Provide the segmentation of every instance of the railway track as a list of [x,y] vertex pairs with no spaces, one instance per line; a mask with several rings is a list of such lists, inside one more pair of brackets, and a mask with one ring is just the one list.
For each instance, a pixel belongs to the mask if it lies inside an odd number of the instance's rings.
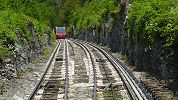
[[66,93],[68,86],[68,80],[67,76],[68,74],[66,73],[68,69],[67,66],[68,66],[67,55],[67,50],[66,41],[64,40],[60,40],[58,44],[46,65],[46,70],[39,82],[36,86],[34,90],[29,97],[28,100],[50,100],[65,99],[67,100],[67,91]]
[[80,100],[89,99],[87,98],[92,98],[93,76],[93,72],[92,65],[88,63],[92,63],[91,62],[90,56],[86,49],[81,46],[80,44],[72,42],[69,42],[71,48],[71,52],[72,51],[74,52],[70,54],[72,55],[76,55],[73,57],[69,59],[73,59],[72,63],[74,60],[73,68],[71,68],[71,73],[73,73],[73,75],[70,75],[69,80],[70,78],[69,91],[70,89],[69,94],[69,99]]
[[128,93],[129,93],[130,99],[135,100],[153,100],[150,94],[146,92],[146,91],[142,86],[136,79],[135,77],[131,76],[131,74],[127,72],[127,71],[114,57],[105,51],[98,47],[90,43],[85,42],[83,42],[83,44],[86,43],[86,44],[91,46],[95,48],[101,52],[101,53],[105,55],[105,56],[110,62],[113,66],[120,76],[123,82],[124,82],[125,88],[126,88]]
[[28,100],[85,100],[83,99],[92,100],[118,100],[122,99],[127,100],[152,100],[149,97],[132,78],[127,72],[113,57],[103,50],[92,44],[80,41],[72,40],[73,41],[67,40],[60,40],[58,44],[46,65],[47,66],[46,71],[43,75],[39,82],[36,86],[34,90],[29,97]]
[[[114,70],[110,69],[109,66],[111,66],[109,62],[108,62],[106,58],[104,58],[104,55],[103,55],[94,48],[92,48],[81,43],[78,43],[81,45],[89,52],[91,57],[92,57],[93,67],[94,71],[95,69],[94,75],[94,79],[93,100],[99,99],[100,100],[104,100],[102,99],[109,100],[120,100],[122,96],[121,95],[118,89],[123,90],[122,83],[120,79],[116,76],[113,75],[114,72],[115,74]],[[115,86],[112,85],[114,84]],[[92,53],[91,51],[92,49]],[[95,58],[95,62],[94,60]]]
[[78,43],[74,42],[77,44],[84,50],[86,54],[89,54],[87,55],[88,59],[90,59],[91,64],[92,68],[93,72],[92,70],[93,80],[93,92],[92,99],[95,100],[97,99],[97,86],[96,75],[96,71],[94,57],[92,56],[94,56],[88,48],[84,45],[80,43]]

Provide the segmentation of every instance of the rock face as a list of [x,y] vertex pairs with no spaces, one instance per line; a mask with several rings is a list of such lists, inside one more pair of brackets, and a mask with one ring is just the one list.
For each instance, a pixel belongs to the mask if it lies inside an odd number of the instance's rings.
[[[120,52],[124,55],[129,59],[131,63],[137,66],[137,70],[143,70],[154,73],[159,79],[178,79],[178,66],[177,62],[178,56],[178,51],[177,46],[168,47],[164,47],[161,43],[161,42],[160,38],[155,39],[153,43],[154,44],[148,44],[147,40],[141,37],[131,29],[132,30],[128,30],[128,24],[127,11],[130,4],[129,5],[130,0],[126,0],[126,2],[123,1],[120,6],[120,11],[118,14],[113,17],[109,16],[107,13],[103,16],[103,20],[100,28],[97,32],[95,28],[92,28],[86,31],[80,31],[79,39],[85,40],[90,42],[92,40],[97,43],[101,45],[108,45],[111,49],[112,51],[116,52]],[[144,45],[151,45],[151,47],[147,46],[147,47]]]
[[12,55],[2,61],[5,62],[1,65],[0,66],[0,87],[5,81],[5,80],[17,77],[20,71],[25,71],[27,67],[26,66],[31,60],[32,58],[36,58],[45,48],[51,44],[49,34],[45,34],[44,38],[43,40],[39,40],[39,38],[36,32],[35,31],[34,27],[30,22],[28,26],[30,34],[29,38],[31,38],[31,40],[27,40],[24,36],[25,33],[21,30],[16,33],[18,39],[11,44],[10,47],[12,50]]

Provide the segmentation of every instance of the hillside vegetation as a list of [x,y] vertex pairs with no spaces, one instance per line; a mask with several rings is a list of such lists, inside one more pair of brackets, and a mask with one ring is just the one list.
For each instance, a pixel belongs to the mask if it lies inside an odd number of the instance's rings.
[[[178,1],[176,0],[133,0],[130,9],[128,13],[129,19],[129,27],[132,32],[138,33],[139,36],[142,37],[147,40],[148,44],[144,45],[149,48],[150,48],[153,41],[157,38],[161,38],[162,41],[161,41],[164,46],[167,47],[171,46],[177,42],[178,30],[178,23],[177,25],[178,19],[177,20],[178,10]],[[100,27],[104,15],[109,13],[110,15],[117,14],[118,14],[119,10],[120,10],[120,6],[119,6],[121,2],[120,0],[65,0],[65,1],[62,7],[59,15],[60,19],[61,19],[60,24],[67,25],[70,30],[74,25],[78,30],[83,29],[87,30],[91,27]]]
[[15,34],[23,30],[23,35],[22,39],[24,36],[29,43],[31,42],[31,33],[30,33],[28,25],[31,24],[35,27],[35,30],[39,38],[44,36],[44,32],[46,31],[50,31],[51,30],[50,27],[51,26],[55,25],[57,21],[57,14],[56,5],[54,1],[50,0],[1,0],[0,3],[0,60],[1,60],[6,56],[10,55],[11,53],[10,47],[17,39],[17,35]]
[[172,46],[176,44],[178,41],[178,18],[178,1],[176,0],[133,0],[133,2],[130,10],[129,11],[129,25],[131,30],[136,33],[141,37],[147,40],[148,45],[147,43],[146,47],[150,47],[151,49],[152,45],[151,47],[152,42],[159,38],[161,40],[160,42],[166,47]]
[[[119,12],[119,7],[120,0],[66,0],[64,4],[62,9],[61,10],[59,16],[60,14],[60,19],[62,19],[61,24],[67,25],[69,30],[74,26],[79,30],[83,29],[86,30],[90,28],[90,27],[94,27],[99,28],[101,24],[103,17],[103,15],[108,14],[110,15],[115,14]],[[64,19],[66,20],[63,20]]]

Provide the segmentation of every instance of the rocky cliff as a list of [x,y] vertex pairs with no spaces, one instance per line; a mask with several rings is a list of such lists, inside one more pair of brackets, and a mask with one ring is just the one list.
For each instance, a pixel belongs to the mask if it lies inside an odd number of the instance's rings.
[[30,34],[28,37],[25,37],[24,32],[23,30],[20,30],[16,33],[17,39],[16,41],[6,41],[8,42],[7,44],[9,47],[9,51],[12,53],[7,57],[5,57],[1,63],[0,68],[0,86],[7,80],[14,78],[19,76],[17,75],[21,73],[21,71],[25,71],[27,69],[26,65],[34,58],[38,57],[51,43],[50,38],[50,33],[48,32],[44,32],[46,33],[41,36],[37,35],[40,33],[36,33],[34,25],[31,23],[27,23],[29,24],[25,27],[28,27],[28,30]]

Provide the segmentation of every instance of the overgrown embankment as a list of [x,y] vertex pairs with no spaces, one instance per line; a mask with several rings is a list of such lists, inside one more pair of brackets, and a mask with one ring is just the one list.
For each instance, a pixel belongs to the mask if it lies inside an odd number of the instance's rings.
[[127,35],[124,36],[127,37],[126,47],[125,45],[126,50],[121,51],[125,53],[137,67],[138,69],[147,71],[148,72],[155,76],[158,80],[164,80],[168,81],[167,86],[167,88],[173,90],[174,95],[176,94],[177,90],[178,73],[178,65],[176,60],[178,59],[178,48],[177,50],[178,43],[178,28],[177,24],[178,20],[177,18],[178,14],[178,8],[177,10],[178,3],[177,1],[169,0],[163,1],[165,0],[148,0],[144,1],[134,0],[130,8],[128,15],[128,24],[129,30],[127,31]]
[[130,48],[131,51],[128,54],[128,56],[131,56],[131,54],[135,54],[135,58],[131,57],[138,66],[141,69],[151,70],[158,74],[160,78],[177,78],[178,76],[176,75],[177,71],[177,65],[175,61],[177,58],[177,50],[178,28],[177,24],[178,20],[176,16],[178,15],[178,12],[177,7],[178,3],[177,1],[167,0],[165,1],[161,0],[149,0],[142,2],[144,1],[135,0],[132,5],[130,9],[128,14],[129,18],[128,22],[129,24],[129,29],[128,40],[127,44]]
[[17,77],[20,71],[26,69],[25,65],[33,58],[38,56],[41,53],[50,45],[51,41],[55,38],[53,33],[52,32],[51,26],[52,26],[56,25],[57,21],[57,15],[56,4],[54,1],[48,0],[29,0],[31,1],[25,0],[1,0],[0,3],[0,86],[3,84],[5,80],[10,79],[14,77]]

